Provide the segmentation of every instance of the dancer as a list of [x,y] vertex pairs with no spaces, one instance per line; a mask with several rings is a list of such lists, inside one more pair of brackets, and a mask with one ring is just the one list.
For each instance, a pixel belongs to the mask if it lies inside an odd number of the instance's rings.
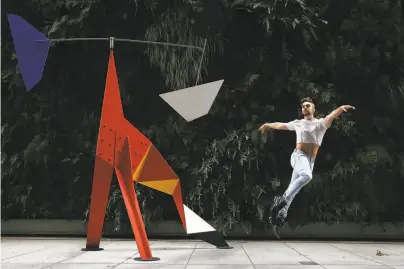
[[286,123],[274,122],[276,123],[265,123],[258,129],[263,133],[266,128],[281,130],[296,131],[296,147],[291,156],[290,160],[293,171],[290,183],[283,196],[275,196],[269,219],[275,235],[280,238],[278,229],[282,226],[286,219],[288,210],[293,200],[302,187],[311,181],[316,156],[326,131],[331,125],[334,119],[338,117],[342,112],[346,112],[350,109],[355,109],[355,107],[348,105],[344,105],[338,108],[325,117],[320,119],[314,118],[315,106],[311,98],[303,98],[300,103],[304,119],[296,120]]

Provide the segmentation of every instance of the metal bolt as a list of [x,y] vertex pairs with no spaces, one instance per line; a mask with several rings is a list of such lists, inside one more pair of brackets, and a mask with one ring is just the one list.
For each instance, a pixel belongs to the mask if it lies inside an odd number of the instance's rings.
[[110,37],[109,39],[110,43],[110,49],[114,49],[114,44],[115,38],[114,37]]

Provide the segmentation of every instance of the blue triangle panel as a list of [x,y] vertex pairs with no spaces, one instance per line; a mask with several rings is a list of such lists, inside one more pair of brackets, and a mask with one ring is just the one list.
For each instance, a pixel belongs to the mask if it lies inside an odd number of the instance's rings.
[[24,82],[27,91],[29,91],[41,80],[51,41],[26,21],[19,16],[15,15],[9,14],[8,19],[19,66]]

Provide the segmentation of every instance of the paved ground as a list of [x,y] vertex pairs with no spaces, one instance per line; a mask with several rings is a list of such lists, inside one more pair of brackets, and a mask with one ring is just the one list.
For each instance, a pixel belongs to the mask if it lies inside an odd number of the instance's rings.
[[[389,268],[404,269],[404,243],[340,242],[262,241],[227,241],[234,249],[221,250],[203,242],[197,241],[175,240],[167,241],[151,240],[151,248],[154,256],[161,257],[161,261],[149,262],[139,262],[134,260],[138,255],[136,245],[133,240],[103,240],[101,246],[106,250],[95,252],[82,252],[81,248],[85,245],[85,239],[41,238],[6,238],[1,240],[1,269],[37,269],[42,268],[65,269],[139,269],[143,268],[158,269],[271,269],[319,269],[323,268],[332,269],[385,269]],[[377,255],[378,250],[382,253]]]

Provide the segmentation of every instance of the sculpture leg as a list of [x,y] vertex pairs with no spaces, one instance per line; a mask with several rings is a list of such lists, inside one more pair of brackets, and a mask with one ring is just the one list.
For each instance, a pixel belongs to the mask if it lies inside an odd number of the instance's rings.
[[140,256],[141,257],[134,260],[145,261],[154,261],[159,260],[159,258],[153,257],[151,251],[140,209],[134,187],[134,182],[132,176],[132,172],[129,142],[126,138],[121,148],[120,145],[121,141],[117,140],[116,163],[116,169],[115,169],[120,187],[131,224]]
[[112,165],[104,161],[100,157],[96,156],[92,189],[90,209],[87,236],[86,248],[81,249],[84,251],[88,251],[103,250],[99,247],[102,233],[106,211],[112,177],[113,168]]

